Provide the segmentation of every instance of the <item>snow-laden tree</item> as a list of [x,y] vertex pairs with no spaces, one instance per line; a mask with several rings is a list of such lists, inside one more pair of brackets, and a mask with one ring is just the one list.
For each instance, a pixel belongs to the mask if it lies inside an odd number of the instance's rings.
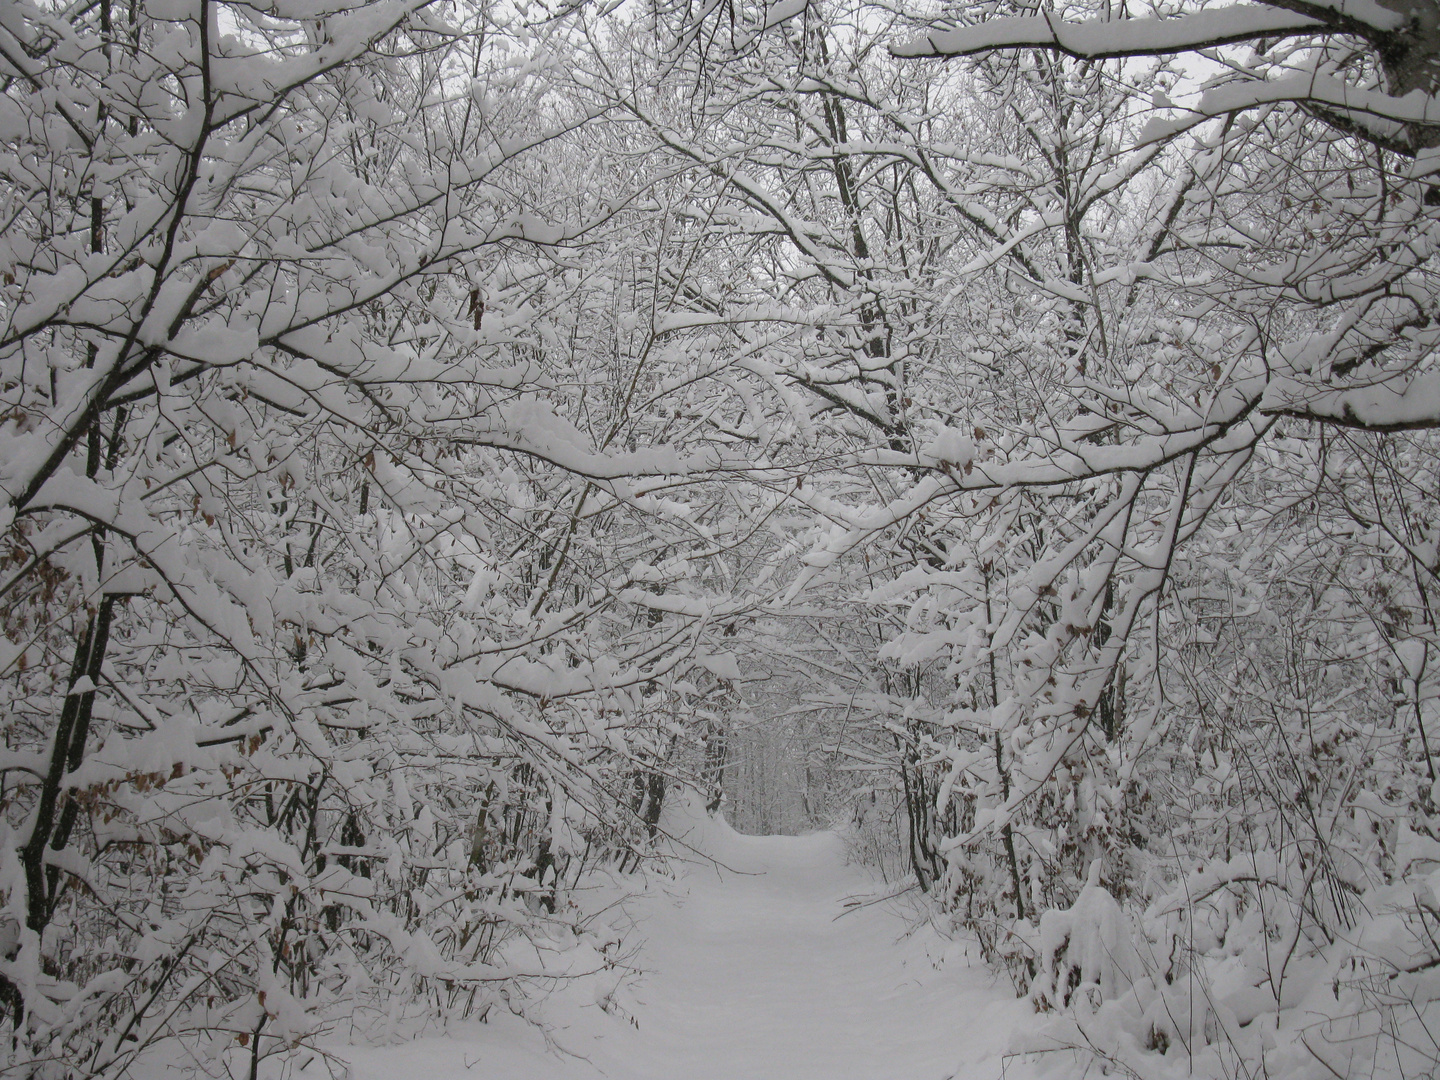
[[[1312,1056],[1343,1075],[1434,1068],[1436,1018],[1427,1006],[1434,951],[1433,650],[1435,424],[1433,209],[1424,9],[1409,23],[1376,6],[1360,12],[1216,5],[1098,23],[1087,8],[1000,20],[987,7],[894,51],[903,56],[983,54],[971,70],[982,95],[1020,137],[1008,159],[966,179],[1007,231],[970,273],[997,267],[1026,294],[997,353],[1006,380],[1037,388],[1023,410],[973,413],[992,439],[920,451],[932,471],[894,510],[943,504],[956,540],[943,568],[912,573],[915,625],[891,650],[910,659],[950,656],[957,706],[934,739],[945,793],[984,812],[945,842],[961,895],[977,881],[971,859],[1009,827],[1020,873],[1012,949],[996,939],[1039,1005],[1074,1011],[1082,1028],[1071,1039],[1122,1059],[1173,1046],[1217,1071],[1265,1060],[1274,1072]],[[1266,1023],[1294,1026],[1276,1049],[1257,1033]],[[859,519],[831,545],[837,549],[864,533]],[[1137,920],[1132,939],[1117,897]]]
[[[621,209],[646,187],[587,126],[601,107],[554,89],[579,40],[564,20],[426,3],[10,3],[0,21],[0,273],[0,492],[5,736],[0,853],[6,1065],[24,1075],[114,1075],[166,1053],[243,1070],[319,1031],[338,1008],[397,1017],[411,1001],[441,1014],[523,1006],[515,980],[603,965],[603,944],[566,919],[565,889],[585,868],[643,841],[645,814],[631,790],[665,744],[646,719],[661,688],[717,649],[728,586],[695,568],[754,509],[706,489],[687,502],[685,479],[720,475],[738,455],[709,434],[709,401],[692,424],[665,379],[706,356],[704,335],[670,335],[662,320],[675,283],[656,276]],[[517,932],[529,942],[523,959],[506,949]],[[653,252],[671,220],[657,212]]]
[[[877,660],[838,695],[818,673],[812,702],[861,700],[878,727],[900,741],[887,764],[918,803],[907,838],[916,864],[1046,1009],[1130,996],[1121,1029],[1139,1045],[1254,1057],[1255,1016],[1289,1017],[1304,986],[1335,986],[1329,1039],[1371,1038],[1356,1058],[1321,1057],[1344,1073],[1413,1051],[1427,1068],[1423,1010],[1403,1032],[1394,1006],[1425,995],[1375,990],[1432,970],[1433,689],[1434,471],[1433,204],[1423,9],[1408,29],[1385,8],[1182,7],[1093,25],[1099,10],[944,9],[940,26],[916,37],[876,8],[814,3],[738,8],[685,23],[660,92],[621,82],[611,97],[666,152],[712,182],[695,194],[733,281],[722,317],[747,370],[770,389],[772,446],[816,463],[794,494],[822,523],[795,592],[842,626],[859,584],[887,627]],[[1102,972],[1090,943],[1149,908],[1133,949]],[[1215,730],[1244,754],[1250,773],[1198,755]],[[1201,985],[1219,1004],[1193,1009],[1159,987]],[[1243,932],[1198,932],[1212,899]],[[894,63],[897,57],[977,55],[965,66]],[[1403,821],[1405,852],[1368,840]],[[1219,611],[1242,580],[1254,599]],[[1168,1015],[1201,1017],[1182,1032]]]

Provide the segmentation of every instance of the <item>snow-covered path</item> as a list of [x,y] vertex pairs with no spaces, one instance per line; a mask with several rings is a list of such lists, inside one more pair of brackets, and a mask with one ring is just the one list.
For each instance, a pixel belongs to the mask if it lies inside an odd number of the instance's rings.
[[[353,1080],[485,1078],[489,1080],[575,1080],[600,1076],[628,1080],[979,1080],[999,1076],[1011,1032],[1034,1017],[957,942],[943,940],[926,925],[907,934],[907,923],[893,902],[846,908],[846,899],[876,894],[877,881],[845,862],[842,841],[828,832],[802,837],[745,837],[717,821],[690,819],[684,840],[717,862],[693,861],[678,890],[635,900],[642,946],[635,960],[643,973],[617,997],[621,1010],[559,1005],[551,1036],[563,1052],[546,1048],[541,1034],[513,1019],[382,1049],[349,1050]],[[1013,1060],[1005,1075],[1018,1075]]]

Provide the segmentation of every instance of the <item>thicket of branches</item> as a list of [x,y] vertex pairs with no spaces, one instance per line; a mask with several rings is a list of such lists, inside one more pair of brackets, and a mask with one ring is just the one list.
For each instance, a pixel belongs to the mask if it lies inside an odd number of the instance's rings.
[[607,964],[608,937],[573,900],[588,874],[625,871],[651,852],[667,790],[683,780],[718,806],[747,763],[783,744],[794,802],[763,822],[845,817],[869,857],[916,880],[1047,1015],[1035,1048],[1079,1047],[1143,1076],[1176,1062],[1215,1075],[1418,1074],[1440,1062],[1436,622],[1440,529],[1433,31],[1378,6],[1186,4],[1139,13],[984,4],[924,11],[836,1],[598,9],[425,3],[37,2],[0,8],[0,580],[5,743],[0,801],[0,983],[6,1076],[118,1076],[161,1060],[252,1075],[344,1013],[478,1015],[496,1004],[525,1012],[526,984]]

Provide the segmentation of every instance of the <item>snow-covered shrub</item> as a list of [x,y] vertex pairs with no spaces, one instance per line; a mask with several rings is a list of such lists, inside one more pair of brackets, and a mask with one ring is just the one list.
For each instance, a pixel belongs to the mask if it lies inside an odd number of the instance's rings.
[[[1256,865],[1239,862],[1194,874],[1188,886],[1210,891],[1191,908],[1157,903],[1137,925],[1088,889],[1086,902],[1067,912],[1047,912],[1032,943],[1040,950],[1059,942],[1054,966],[1043,966],[1030,991],[1038,1007],[1062,1006],[1065,1010],[1016,1039],[1017,1052],[1075,1051],[1098,1056],[1136,1076],[1188,1075],[1218,1079],[1261,1075],[1300,1079],[1323,1075],[1369,1078],[1430,1075],[1440,1066],[1440,984],[1433,882],[1378,888],[1362,900],[1365,914],[1345,936],[1316,943],[1282,925],[1267,925],[1260,904],[1267,904],[1283,921],[1292,908],[1273,886],[1261,884]],[[1134,928],[1117,943],[1117,930]],[[1119,955],[1129,967],[1111,962]]]
[[1118,903],[1099,882],[1099,862],[1092,864],[1089,880],[1070,909],[1043,911],[1031,943],[1038,961],[1028,994],[1038,1011],[1082,1007],[1092,1011],[1130,990],[1142,971],[1132,938],[1132,924]]

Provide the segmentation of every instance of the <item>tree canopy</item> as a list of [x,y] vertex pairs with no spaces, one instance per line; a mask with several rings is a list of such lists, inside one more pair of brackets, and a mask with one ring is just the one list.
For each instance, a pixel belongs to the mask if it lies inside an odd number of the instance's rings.
[[312,1041],[339,1014],[528,1012],[550,976],[612,962],[613,935],[584,908],[584,883],[656,859],[667,792],[684,783],[754,829],[843,824],[858,853],[917,884],[1046,1015],[1034,1049],[1073,1046],[1141,1076],[1170,1054],[1204,1075],[1420,1075],[1440,1063],[1440,792],[1431,742],[1440,736],[1440,361],[1440,7],[1424,2],[895,5],[857,0],[618,5],[319,0],[17,0],[0,6],[0,759],[0,1075],[121,1077],[180,1052],[200,1070],[251,1070]]

